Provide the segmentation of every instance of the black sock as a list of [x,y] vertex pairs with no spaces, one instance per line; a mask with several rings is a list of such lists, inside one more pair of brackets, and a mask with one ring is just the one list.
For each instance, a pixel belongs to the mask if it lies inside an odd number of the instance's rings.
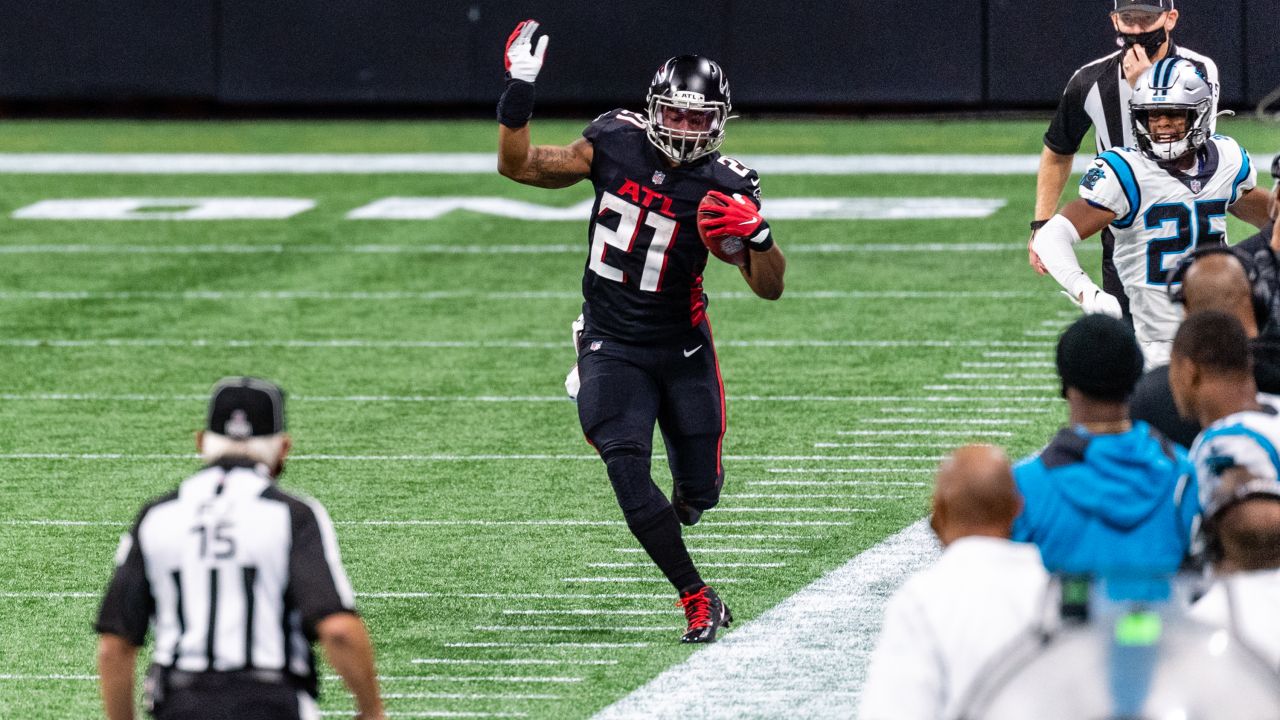
[[632,532],[654,562],[678,591],[684,591],[692,587],[696,589],[704,584],[691,558],[683,541],[680,524],[673,511],[669,508],[645,522],[629,526]]

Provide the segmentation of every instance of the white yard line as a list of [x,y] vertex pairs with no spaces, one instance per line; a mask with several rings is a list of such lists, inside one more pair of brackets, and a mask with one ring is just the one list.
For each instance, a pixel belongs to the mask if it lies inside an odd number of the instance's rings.
[[609,666],[618,665],[621,661],[614,659],[582,660],[562,659],[526,658],[504,659],[471,659],[449,658],[415,658],[410,660],[410,664],[435,665],[489,665],[512,666]]
[[[859,691],[865,672],[865,664],[880,625],[883,605],[890,593],[912,572],[928,563],[936,554],[927,526],[922,520],[849,561],[751,622],[730,630],[717,643],[700,648],[685,662],[672,667],[626,697],[601,711],[595,718],[605,720],[645,717],[741,718],[748,717],[848,718],[855,712],[851,697]],[[687,692],[688,687],[698,687],[696,694]],[[726,599],[732,606],[733,596],[727,593]]]
[[[406,519],[402,520],[357,520],[335,521],[336,525],[346,526],[397,527],[436,526],[515,527],[532,526],[622,527],[626,524],[622,521],[602,521],[569,519],[561,521],[555,520],[452,520]],[[40,518],[36,519],[12,519],[0,520],[0,526],[110,527],[125,527],[129,521],[57,519]],[[780,521],[735,519],[716,523],[717,527],[755,526],[770,527],[821,527],[844,526],[852,523],[841,521]]]
[[[481,712],[434,710],[425,710],[421,711],[385,711],[384,716],[391,718],[524,718],[530,717],[527,713],[519,712]],[[331,716],[338,717],[356,717],[356,711],[335,711],[325,710],[317,713],[321,716],[327,717]]]
[[942,437],[1012,437],[1013,433],[1008,431],[979,430],[967,431],[932,430],[894,429],[892,430],[848,430],[836,431],[836,435],[859,436],[919,436]]
[[838,447],[857,448],[887,448],[910,449],[951,449],[955,448],[955,443],[910,443],[900,442],[896,443],[888,442],[851,442],[849,443],[815,443],[814,448],[834,448]]
[[478,676],[424,675],[422,676],[394,676],[380,679],[404,682],[484,682],[526,684],[573,684],[582,682],[585,678],[573,676],[508,676],[500,675]]
[[[585,247],[575,244],[525,244],[369,245],[282,245],[260,244],[148,245],[98,245],[82,244],[48,244],[0,245],[0,255],[104,255],[118,257],[141,255],[225,255],[240,256],[275,255],[348,255],[365,256],[410,255],[415,256],[448,255],[496,256],[501,255],[581,255]],[[1025,242],[1007,243],[932,243],[788,244],[787,251],[792,254],[908,253],[1011,253],[1026,249]]]
[[609,610],[593,608],[571,608],[567,609],[538,609],[534,610],[516,609],[505,609],[501,612],[505,615],[538,616],[548,615],[552,616],[561,615],[584,616],[613,616],[617,615],[628,616],[669,616],[679,614],[678,610],[671,611],[665,610],[639,609],[613,609]]
[[[591,584],[602,583],[648,583],[669,584],[667,578],[647,576],[609,576],[607,577],[576,577],[560,578],[563,583],[587,583]],[[704,581],[709,584],[724,584],[747,583],[754,582],[750,579],[728,578],[705,578]],[[653,563],[646,563],[643,567],[653,567]]]
[[925,385],[922,389],[930,391],[941,391],[948,392],[972,390],[977,391],[1002,391],[1035,392],[1051,391],[1061,389],[1055,385],[1018,385],[996,384],[992,385],[982,384],[946,384],[944,385]]
[[[687,548],[692,552],[700,554],[790,554],[797,555],[808,554],[809,550],[790,548],[703,548],[694,546]],[[628,554],[642,554],[648,552],[641,548],[623,547],[625,548],[613,548],[614,552]]]
[[669,633],[676,629],[672,626],[618,626],[614,625],[596,626],[579,626],[567,625],[547,626],[531,625],[527,626],[493,625],[486,626],[474,626],[474,630],[482,632],[508,632],[525,633],[548,632],[609,632],[632,633],[652,633],[656,632]]
[[[29,348],[87,348],[110,347],[143,348],[255,348],[324,349],[477,349],[564,350],[566,342],[510,340],[392,340],[357,338],[337,338],[318,340],[285,339],[125,338],[72,339],[66,338],[0,338],[0,347]],[[927,340],[866,340],[759,339],[755,340],[726,340],[716,343],[721,347],[766,348],[915,348],[1014,347],[1041,347],[1049,344],[1035,341]]]
[[553,647],[568,648],[601,649],[639,648],[648,647],[650,643],[642,642],[518,642],[497,641],[493,642],[461,642],[443,643],[443,647],[462,648],[544,648]]
[[389,693],[383,692],[380,696],[384,699],[437,699],[460,700],[561,700],[564,696],[545,694],[537,694],[515,693],[511,694],[491,693],[450,693],[432,692],[410,693]]
[[36,682],[57,681],[92,681],[96,682],[100,677],[95,674],[0,674],[0,681]]
[[[699,562],[697,567],[718,569],[731,568],[757,568],[762,569],[787,567],[788,563],[753,563],[731,562]],[[585,564],[589,568],[608,569],[645,568],[653,567],[653,562],[597,562]]]
[[803,507],[720,507],[715,510],[720,513],[747,513],[758,512],[762,513],[833,514],[864,513],[876,513],[880,510],[864,508]]
[[[976,408],[971,405],[977,402],[1025,402],[1034,403],[1055,402],[1056,398],[937,396],[917,397],[802,395],[728,395],[727,400],[731,402],[826,403],[871,403],[914,402],[944,404],[963,404],[969,412],[998,412],[999,408]],[[569,401],[565,395],[538,396],[518,395],[360,395],[334,396],[311,395],[290,395],[291,402],[343,403],[553,403],[562,404]],[[207,402],[207,395],[182,394],[44,392],[46,393],[0,393],[0,401],[56,402]],[[938,409],[914,408],[913,411],[924,413],[940,412]],[[882,409],[886,412],[905,412],[905,410]],[[1010,411],[1027,412],[1032,410]]]
[[[450,153],[286,153],[258,154],[222,153],[0,153],[0,174],[155,174],[165,175],[284,174],[371,174],[494,175],[494,156],[492,152],[456,152]],[[766,175],[1035,175],[1040,156],[1029,154],[855,154],[850,155],[814,154],[793,155],[755,154],[739,156],[738,160]],[[1081,155],[1073,164],[1074,173],[1086,170],[1091,159]],[[1265,157],[1257,160],[1266,166]]]
[[[324,461],[331,462],[464,462],[489,461],[599,461],[599,456],[591,454],[440,454],[375,455],[311,454],[290,455],[290,462]],[[0,453],[0,460],[77,460],[110,461],[159,460],[196,460],[196,455],[176,453],[133,454],[129,453]],[[724,455],[723,459],[733,461],[760,462],[808,461],[846,461],[850,462],[932,460],[913,456],[856,455]],[[912,431],[888,431],[888,434],[919,434]],[[665,456],[654,455],[654,462],[665,462]],[[959,433],[967,436],[980,433]]]
[[822,487],[845,486],[881,486],[885,485],[894,486],[931,487],[933,483],[925,482],[885,481],[867,480],[759,480],[747,482],[751,485],[791,487]]
[[973,368],[1055,368],[1054,362],[1040,361],[1011,362],[993,361],[991,362],[961,362],[962,367]]
[[[240,301],[330,301],[346,303],[361,302],[434,302],[456,300],[483,300],[497,302],[527,302],[531,300],[582,300],[582,293],[574,291],[484,292],[469,290],[416,291],[341,291],[321,290],[227,291],[202,290],[180,291],[103,291],[41,290],[37,291],[0,291],[0,301],[182,301],[205,302]],[[787,292],[788,300],[934,300],[950,303],[959,300],[980,299],[1018,299],[1036,297],[1039,293],[1015,291],[888,291],[800,290]],[[752,293],[728,291],[715,293],[714,300],[750,300],[757,297]]]
[[730,497],[741,499],[766,499],[789,500],[830,499],[860,499],[883,500],[897,500],[908,499],[909,496],[901,495],[868,494],[862,493],[817,493],[767,494],[754,493],[748,494],[735,494]]
[[1033,380],[1056,379],[1058,375],[1050,373],[972,373],[961,372],[957,373],[949,373],[943,376],[948,380],[969,380],[992,379],[1010,379]]
[[1049,408],[1035,407],[1010,407],[1006,406],[986,407],[975,407],[967,406],[963,408],[948,409],[913,407],[885,407],[880,409],[883,414],[928,414],[933,415],[943,412],[955,412],[959,411],[982,414],[1037,414],[1047,412]]
[[961,417],[956,418],[872,418],[860,420],[865,424],[900,424],[923,425],[985,425],[996,426],[1012,424],[1031,424],[1026,420]]

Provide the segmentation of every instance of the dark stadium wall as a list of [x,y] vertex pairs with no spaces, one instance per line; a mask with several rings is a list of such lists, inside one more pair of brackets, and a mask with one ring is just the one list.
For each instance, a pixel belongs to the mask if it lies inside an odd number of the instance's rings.
[[[915,3],[831,2],[824,0],[687,0],[649,5],[577,0],[531,0],[527,2],[386,0],[363,4],[346,0],[274,0],[268,3],[191,0],[176,3],[157,0],[63,0],[57,3],[0,0],[0,101],[98,102],[137,99],[194,100],[231,105],[448,105],[478,108],[493,102],[501,90],[501,49],[509,31],[522,17],[537,17],[551,36],[549,60],[538,86],[542,107],[636,105],[653,70],[664,58],[687,51],[719,58],[732,80],[738,106],[776,109],[936,107],[991,108],[1052,106],[1073,69],[1114,49],[1105,0],[1023,3],[1012,0],[919,0]],[[1176,39],[1218,60],[1226,105],[1254,103],[1280,82],[1280,19],[1274,0],[1178,0],[1183,19]]]

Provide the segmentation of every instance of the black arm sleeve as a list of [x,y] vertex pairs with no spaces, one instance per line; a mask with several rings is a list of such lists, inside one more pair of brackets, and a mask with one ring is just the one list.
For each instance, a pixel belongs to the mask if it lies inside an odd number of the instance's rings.
[[1044,146],[1060,155],[1072,155],[1078,152],[1080,145],[1092,124],[1092,120],[1085,111],[1084,106],[1087,84],[1082,81],[1082,74],[1078,72],[1071,79],[1060,100],[1057,111],[1043,139]]
[[[308,639],[315,641],[317,623],[332,614],[343,612],[354,612],[354,607],[343,599],[343,594],[337,583],[345,581],[345,571],[339,566],[334,568],[326,551],[324,533],[333,538],[333,530],[327,519],[319,517],[306,503],[295,500],[290,505],[292,517],[292,541],[289,558],[289,579],[285,597],[288,605],[300,611],[303,630]],[[339,562],[335,556],[333,563]]]
[[154,601],[146,574],[144,561],[138,537],[138,523],[129,532],[121,541],[120,551],[124,556],[117,566],[101,604],[94,630],[100,634],[108,633],[122,637],[135,646],[143,645],[154,609]]

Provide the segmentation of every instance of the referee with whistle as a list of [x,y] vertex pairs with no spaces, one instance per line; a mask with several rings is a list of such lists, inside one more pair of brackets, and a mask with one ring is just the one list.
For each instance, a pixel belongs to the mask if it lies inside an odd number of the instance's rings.
[[154,650],[144,692],[147,708],[157,720],[301,720],[317,718],[318,681],[311,644],[318,639],[330,662],[355,696],[359,719],[384,719],[369,635],[354,609],[354,595],[340,560],[335,533],[327,512],[317,501],[281,491],[275,483],[292,443],[285,429],[283,392],[276,385],[253,378],[230,378],[214,386],[206,429],[196,434],[196,446],[206,466],[168,494],[145,505],[120,542],[114,572],[96,621],[101,692],[108,720],[133,720],[135,660],[150,628],[154,626]]

